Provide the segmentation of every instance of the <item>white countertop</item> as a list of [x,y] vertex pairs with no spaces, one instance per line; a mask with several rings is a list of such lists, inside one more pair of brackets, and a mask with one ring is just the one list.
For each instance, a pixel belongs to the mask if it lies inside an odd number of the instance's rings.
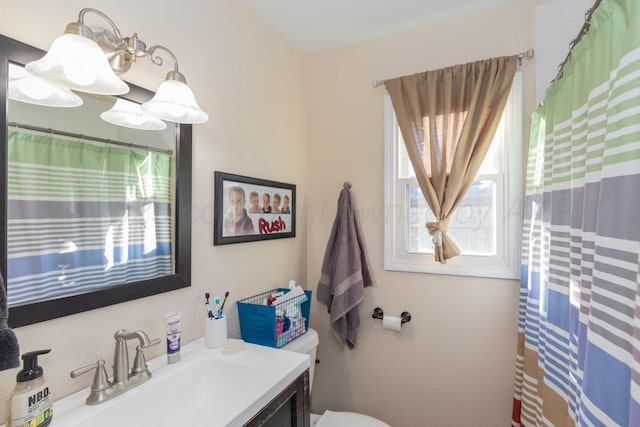
[[[52,427],[100,427],[152,425],[156,427],[195,426],[220,427],[241,427],[247,422],[310,366],[309,355],[302,354],[246,343],[243,350],[232,354],[225,354],[219,349],[207,349],[202,338],[182,347],[180,362],[167,366],[165,355],[147,362],[153,376],[150,380],[104,403],[94,406],[83,404],[89,392],[87,388],[54,403]],[[55,393],[55,384],[50,385]]]

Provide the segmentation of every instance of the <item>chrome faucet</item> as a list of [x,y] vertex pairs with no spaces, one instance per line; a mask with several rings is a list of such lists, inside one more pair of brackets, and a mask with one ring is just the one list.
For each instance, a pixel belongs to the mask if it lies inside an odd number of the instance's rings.
[[[114,357],[113,374],[113,384],[126,384],[137,379],[138,376],[146,376],[145,380],[152,375],[147,368],[143,350],[153,345],[161,343],[159,338],[152,342],[144,331],[140,331],[130,332],[120,328],[114,335],[116,341]],[[136,337],[140,343],[136,348],[136,355],[133,369],[129,372],[129,363],[127,343],[126,340],[135,339]]]
[[[151,341],[145,332],[141,331],[131,332],[121,329],[113,335],[116,341],[114,357],[113,374],[113,379],[109,380],[106,372],[104,359],[92,364],[72,371],[70,375],[74,378],[90,371],[95,368],[95,374],[90,393],[85,402],[89,405],[95,405],[106,401],[146,381],[152,376],[147,367],[143,350],[162,341],[158,338]],[[129,370],[129,364],[127,340],[138,338],[140,344],[136,348],[136,353],[133,368]]]

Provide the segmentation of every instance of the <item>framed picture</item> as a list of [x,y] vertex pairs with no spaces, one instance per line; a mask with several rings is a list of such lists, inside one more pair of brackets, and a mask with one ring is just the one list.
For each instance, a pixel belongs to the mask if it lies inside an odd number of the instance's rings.
[[214,245],[221,245],[225,244],[284,238],[295,237],[296,199],[296,185],[237,175],[216,171],[215,175],[214,214]]

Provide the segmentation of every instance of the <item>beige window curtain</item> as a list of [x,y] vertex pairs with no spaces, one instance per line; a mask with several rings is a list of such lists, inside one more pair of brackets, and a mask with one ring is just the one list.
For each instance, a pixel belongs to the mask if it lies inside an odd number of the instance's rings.
[[444,263],[461,252],[447,234],[450,217],[461,202],[472,183],[492,141],[508,97],[517,66],[517,56],[490,59],[388,80],[385,82],[409,156],[422,192],[437,221],[426,225],[434,243],[435,261]]

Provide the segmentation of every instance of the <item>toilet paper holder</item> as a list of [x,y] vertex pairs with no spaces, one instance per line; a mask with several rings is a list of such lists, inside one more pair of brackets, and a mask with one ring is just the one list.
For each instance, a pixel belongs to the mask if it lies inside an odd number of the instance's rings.
[[[382,320],[384,317],[384,313],[381,307],[376,307],[373,312],[372,317],[373,318]],[[411,321],[411,315],[408,311],[403,311],[400,316],[401,320],[401,324],[403,324],[407,323]]]

